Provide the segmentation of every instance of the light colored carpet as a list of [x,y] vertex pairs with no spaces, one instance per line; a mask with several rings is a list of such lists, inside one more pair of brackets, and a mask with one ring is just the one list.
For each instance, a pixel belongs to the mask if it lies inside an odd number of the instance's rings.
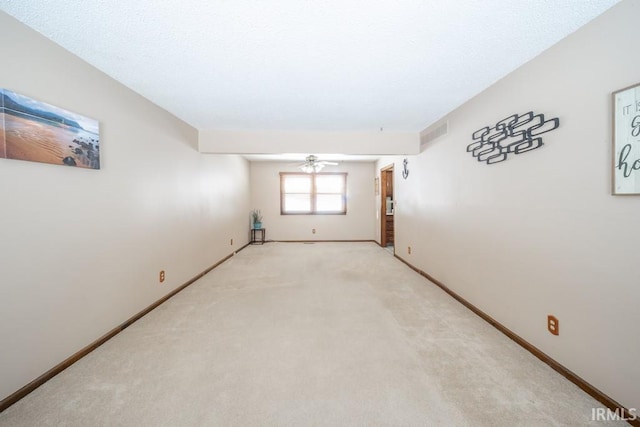
[[601,405],[374,243],[269,243],[262,246],[250,246],[0,415],[1,426],[85,426],[318,425],[528,426],[589,426],[592,408]]

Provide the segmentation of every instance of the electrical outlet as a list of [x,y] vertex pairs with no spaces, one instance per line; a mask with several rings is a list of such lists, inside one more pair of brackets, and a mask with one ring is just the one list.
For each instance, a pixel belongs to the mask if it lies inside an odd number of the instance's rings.
[[160,283],[164,282],[165,278],[165,271],[163,270],[161,271],[160,271],[159,275],[159,279]]
[[557,336],[559,335],[559,321],[556,317],[552,315],[548,315],[548,322],[547,326],[550,333]]
[[312,234],[316,234],[316,230],[314,227],[312,230]]
[[407,252],[409,253],[407,254],[411,254],[412,252],[411,246],[408,246]]

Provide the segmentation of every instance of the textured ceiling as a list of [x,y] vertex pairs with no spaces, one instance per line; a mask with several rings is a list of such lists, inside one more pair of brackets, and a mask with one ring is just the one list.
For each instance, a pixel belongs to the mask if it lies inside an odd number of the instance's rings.
[[0,0],[0,8],[142,95],[199,129],[364,130],[419,131],[615,4],[617,0],[296,0],[145,0],[127,1],[89,0]]

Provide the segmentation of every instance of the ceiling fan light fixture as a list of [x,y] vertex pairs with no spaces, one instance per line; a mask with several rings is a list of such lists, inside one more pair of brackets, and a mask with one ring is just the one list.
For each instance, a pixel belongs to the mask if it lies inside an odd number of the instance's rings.
[[305,164],[298,167],[304,172],[307,173],[317,173],[321,171],[325,165],[321,164]]
[[299,166],[302,171],[306,173],[317,173],[321,171],[324,167],[326,162],[319,162],[317,156],[311,155],[306,157],[304,164]]

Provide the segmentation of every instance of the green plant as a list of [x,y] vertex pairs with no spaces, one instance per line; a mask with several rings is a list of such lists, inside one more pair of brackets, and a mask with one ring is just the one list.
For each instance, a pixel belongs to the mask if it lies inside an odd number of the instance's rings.
[[262,215],[260,209],[253,209],[250,213],[253,223],[258,223],[262,222]]

